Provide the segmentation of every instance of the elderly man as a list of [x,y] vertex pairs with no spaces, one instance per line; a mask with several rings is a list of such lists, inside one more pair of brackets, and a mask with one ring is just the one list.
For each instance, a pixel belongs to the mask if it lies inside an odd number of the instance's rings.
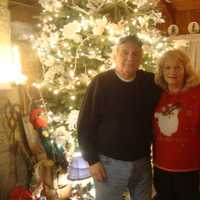
[[90,166],[90,170],[95,182],[96,192],[96,200],[121,200],[123,192],[128,188],[131,198],[135,200],[150,200],[152,187],[150,159],[150,148],[152,137],[152,114],[159,97],[160,90],[154,83],[154,78],[153,74],[143,71],[138,69],[143,57],[142,42],[135,36],[127,36],[120,39],[114,56],[114,60],[116,65],[115,69],[107,71],[96,76],[92,81],[87,90],[81,106],[78,123],[78,140],[84,157],[88,162]]

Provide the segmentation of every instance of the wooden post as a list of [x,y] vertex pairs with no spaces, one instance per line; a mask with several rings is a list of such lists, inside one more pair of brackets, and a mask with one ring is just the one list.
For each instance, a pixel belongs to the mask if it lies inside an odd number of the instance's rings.
[[[20,135],[19,121],[16,116],[18,116],[12,112],[13,105],[20,104],[19,92],[17,87],[13,88],[9,87],[9,83],[0,83],[0,199],[5,200],[7,199],[7,196],[10,190],[17,185],[26,185],[28,176],[27,170],[27,166],[25,160],[19,147],[20,141],[19,139]],[[11,61],[11,38],[10,17],[10,13],[8,7],[8,0],[0,0],[0,62],[0,77],[3,78],[2,74],[6,68],[8,68]],[[7,104],[9,100],[10,104]]]

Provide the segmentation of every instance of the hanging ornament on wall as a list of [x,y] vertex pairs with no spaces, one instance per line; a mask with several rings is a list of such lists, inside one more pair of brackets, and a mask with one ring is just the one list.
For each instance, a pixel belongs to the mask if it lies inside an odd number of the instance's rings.
[[168,28],[168,33],[170,36],[175,35],[177,35],[179,33],[179,29],[177,25],[173,24],[171,24]]
[[192,34],[197,33],[200,31],[200,27],[199,23],[198,23],[194,21],[195,22],[190,22],[188,25],[188,32],[190,33],[194,33]]

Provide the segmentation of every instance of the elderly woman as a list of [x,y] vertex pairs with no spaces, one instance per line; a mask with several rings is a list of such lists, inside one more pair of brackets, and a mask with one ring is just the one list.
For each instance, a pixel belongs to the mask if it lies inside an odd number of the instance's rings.
[[164,90],[154,114],[154,145],[153,149],[154,153],[154,183],[157,194],[159,200],[198,200],[200,199],[198,187],[199,185],[199,178],[198,174],[200,170],[200,85],[200,81],[198,77],[191,68],[190,60],[187,55],[180,50],[176,49],[166,52],[161,58],[158,65],[158,71],[155,78],[156,83],[161,86]]

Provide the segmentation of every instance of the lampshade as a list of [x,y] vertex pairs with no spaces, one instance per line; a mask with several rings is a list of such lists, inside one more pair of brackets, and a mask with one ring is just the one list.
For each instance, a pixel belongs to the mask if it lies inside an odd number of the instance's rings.
[[80,152],[78,152],[73,155],[71,163],[69,164],[68,173],[68,179],[74,181],[78,180],[82,180],[90,177],[89,165],[83,158]]

